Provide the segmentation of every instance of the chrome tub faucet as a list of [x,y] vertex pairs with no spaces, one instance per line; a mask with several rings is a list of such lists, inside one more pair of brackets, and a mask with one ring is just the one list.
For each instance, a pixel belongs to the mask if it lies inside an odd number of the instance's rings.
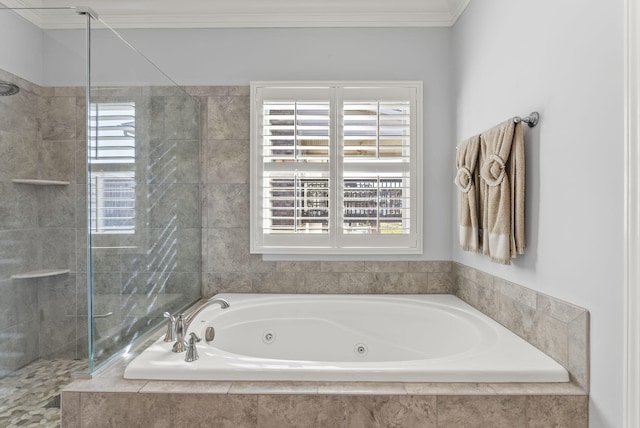
[[[177,318],[175,318],[174,327],[176,341],[172,348],[172,352],[180,353],[186,351],[189,346],[185,339],[187,335],[189,326],[195,317],[208,307],[215,304],[219,304],[222,309],[227,309],[230,305],[225,299],[213,297],[207,301],[191,313],[187,315],[182,314],[178,314]],[[195,342],[192,347],[195,351]],[[194,340],[193,336],[190,340]],[[196,360],[197,358],[197,350],[196,352]],[[200,339],[196,340],[200,342]]]

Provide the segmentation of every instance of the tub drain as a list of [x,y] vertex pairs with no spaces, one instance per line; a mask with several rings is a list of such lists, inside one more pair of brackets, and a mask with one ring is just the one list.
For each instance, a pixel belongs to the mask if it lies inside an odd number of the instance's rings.
[[366,345],[361,343],[355,345],[354,350],[356,355],[362,357],[366,356],[368,352],[368,349]]
[[262,339],[264,343],[269,344],[273,343],[275,341],[276,337],[274,332],[269,330],[263,333],[263,335]]

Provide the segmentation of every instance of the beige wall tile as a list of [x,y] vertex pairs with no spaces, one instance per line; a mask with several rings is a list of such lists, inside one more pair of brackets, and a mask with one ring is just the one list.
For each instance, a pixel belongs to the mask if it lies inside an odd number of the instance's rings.
[[517,396],[437,396],[437,428],[525,428],[527,425],[525,408],[527,397]]
[[342,292],[347,293],[354,293],[359,294],[363,293],[370,294],[377,294],[382,292],[382,284],[375,284],[376,278],[374,273],[355,272],[351,273],[341,273],[340,276],[339,282]]
[[231,184],[235,183],[244,184],[248,183],[250,171],[249,164],[249,159],[250,147],[249,140],[203,140],[203,145],[204,161],[205,167],[202,175],[205,181],[209,183],[218,183]]
[[453,290],[453,279],[451,274],[447,272],[429,272],[428,275],[428,293],[439,294],[452,294]]
[[81,393],[81,420],[83,428],[112,428],[116,427],[139,428],[171,428],[170,415],[173,406],[168,394],[106,393]]
[[364,272],[364,266],[365,262],[361,261],[335,262],[336,261],[322,261],[321,264],[321,271],[326,272],[339,272],[343,273],[354,272]]
[[250,131],[249,126],[250,111],[249,110],[249,97],[209,97],[207,106],[208,124],[208,138],[218,140],[241,139],[248,139]]
[[585,312],[586,310],[543,294],[538,294],[537,299],[537,305],[539,310],[560,321],[567,323],[575,319]]
[[537,397],[529,397],[527,409],[527,428],[588,428],[588,397],[584,396],[539,396]]
[[318,382],[298,382],[276,381],[265,382],[261,381],[254,382],[248,381],[246,382],[233,382],[229,391],[230,394],[241,394],[248,395],[252,394],[259,395],[291,395],[296,394],[313,395],[318,392]]
[[304,278],[304,290],[308,293],[338,293],[345,292],[341,289],[340,282],[340,273],[318,272],[312,272],[298,274]]
[[81,428],[80,411],[80,393],[76,392],[63,392],[61,395],[61,428]]
[[219,394],[227,394],[233,382],[203,381],[204,382],[193,381],[161,381],[148,381],[143,388],[139,389],[141,393],[150,394],[160,393],[162,394],[171,393],[172,395],[181,394],[187,394],[191,396],[198,394],[208,394],[212,395]]
[[207,237],[207,256],[204,266],[207,272],[249,272],[250,257],[249,248],[249,233],[248,229],[240,228],[210,228],[206,229]]
[[258,428],[324,428],[328,427],[335,428],[346,427],[347,407],[345,401],[336,396],[300,395],[289,395],[277,396],[259,395],[258,400]]
[[254,273],[252,281],[252,289],[257,293],[299,293],[304,292],[305,288],[304,280],[304,276],[299,273],[281,272],[273,272],[269,273]]
[[229,95],[229,87],[225,86],[186,86],[184,88],[186,92],[192,96],[197,97],[224,97]]
[[320,272],[321,263],[314,261],[277,261],[276,264],[276,270],[279,272],[302,272],[306,273],[313,272]]
[[405,388],[410,395],[460,395],[464,396],[469,395],[494,395],[495,393],[494,389],[489,384],[483,383],[456,383],[445,382],[441,383],[409,383],[405,384]]
[[424,294],[429,292],[428,273],[419,273],[407,273],[397,274],[393,282],[389,276],[389,282],[381,284],[383,293],[388,294]]
[[253,395],[187,394],[170,395],[171,403],[171,409],[170,428],[179,428],[208,427],[225,428],[252,428],[258,426],[257,415],[257,396]]
[[495,278],[494,283],[494,291],[510,298],[518,303],[529,307],[536,310],[537,298],[537,293],[532,290],[502,279],[500,278]]
[[525,338],[530,342],[538,347],[565,367],[568,367],[568,336],[567,325],[538,311],[535,318],[533,330]]
[[575,382],[587,391],[589,390],[589,369],[590,357],[589,334],[589,327],[590,317],[588,312],[585,312],[572,321],[568,326],[568,369],[574,382]]
[[436,397],[424,396],[346,396],[345,400],[347,407],[347,427],[352,428],[400,428],[409,427],[436,428]]
[[208,298],[213,296],[216,294],[225,292],[244,293],[249,293],[253,292],[252,280],[253,274],[246,272],[224,272],[220,273],[216,272],[210,272],[204,274],[203,291],[203,298]]
[[452,262],[448,261],[413,261],[409,263],[409,272],[452,272]]
[[406,383],[382,382],[320,382],[318,388],[318,394],[335,394],[364,395],[408,395],[407,391],[405,387]]
[[364,264],[364,272],[408,272],[409,268],[409,262],[397,261],[382,262],[380,261],[366,261]]
[[246,228],[250,221],[249,216],[249,186],[245,184],[213,184],[209,183],[204,186],[205,197],[207,213],[207,227],[214,228]]
[[73,140],[76,136],[76,98],[72,96],[67,97],[43,97],[40,101],[40,108],[43,114],[42,125],[42,136],[43,140]]

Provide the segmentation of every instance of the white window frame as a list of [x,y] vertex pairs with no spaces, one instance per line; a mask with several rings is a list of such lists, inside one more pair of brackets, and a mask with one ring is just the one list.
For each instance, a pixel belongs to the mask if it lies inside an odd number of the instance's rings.
[[[250,163],[251,197],[250,247],[251,253],[268,254],[347,255],[402,254],[421,254],[423,249],[422,198],[423,187],[422,180],[423,149],[422,124],[422,81],[389,81],[368,82],[332,81],[328,82],[251,82],[251,152]],[[325,101],[330,101],[330,160],[328,164],[310,163],[287,163],[283,168],[294,172],[303,171],[307,173],[328,174],[330,182],[329,188],[330,214],[328,234],[313,233],[272,234],[264,233],[263,180],[266,165],[263,161],[263,127],[262,118],[264,102],[293,101]],[[344,194],[342,184],[349,171],[359,169],[350,162],[344,162],[343,150],[344,146],[342,112],[344,102],[356,101],[410,101],[410,131],[409,162],[402,163],[384,162],[363,166],[368,174],[381,176],[405,170],[409,177],[409,234],[343,234],[344,220],[343,216]]]

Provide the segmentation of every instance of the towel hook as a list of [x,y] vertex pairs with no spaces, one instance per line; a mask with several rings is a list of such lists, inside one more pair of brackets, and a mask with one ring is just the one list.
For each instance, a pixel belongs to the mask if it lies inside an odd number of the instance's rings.
[[539,113],[537,112],[531,112],[529,116],[523,117],[522,118],[518,116],[514,117],[513,119],[515,123],[519,123],[522,122],[527,123],[529,127],[533,127],[537,125],[539,121]]

